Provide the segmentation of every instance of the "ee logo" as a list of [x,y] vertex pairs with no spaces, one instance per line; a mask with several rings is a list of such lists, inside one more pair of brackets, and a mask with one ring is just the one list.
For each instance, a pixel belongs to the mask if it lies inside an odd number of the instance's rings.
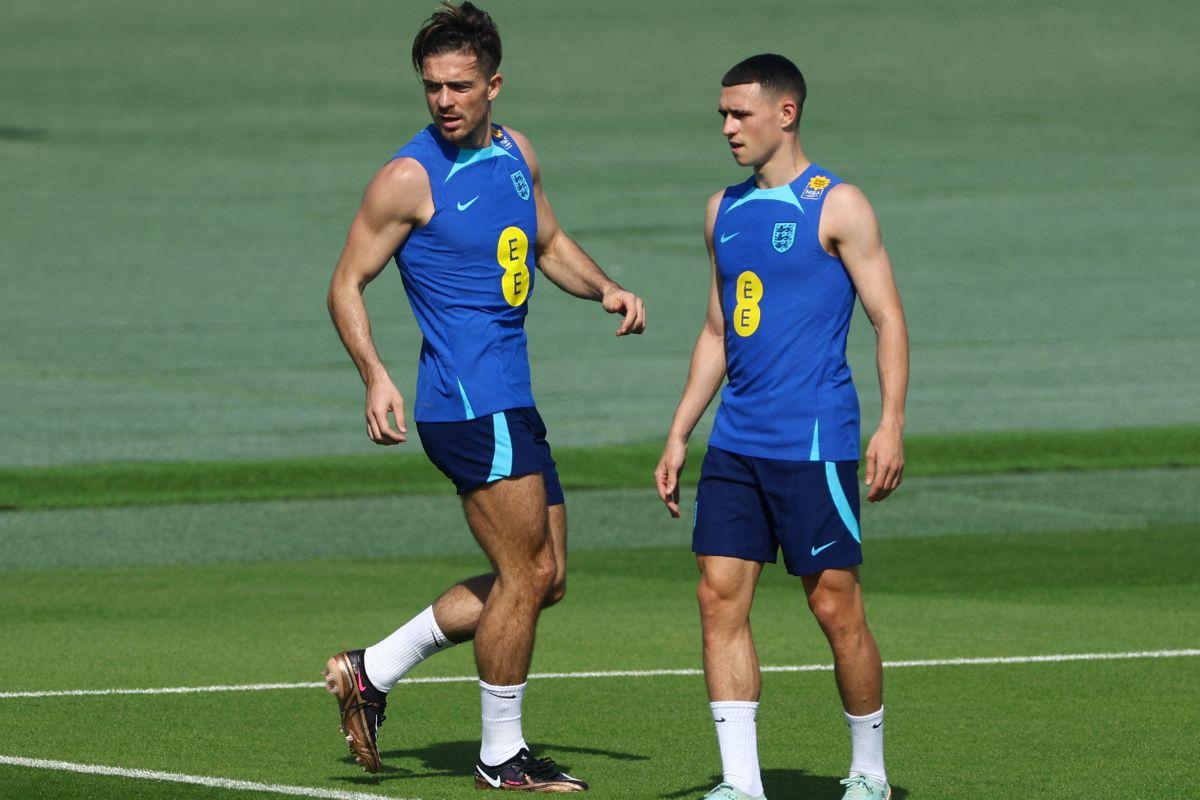
[[520,227],[510,226],[501,232],[497,245],[497,261],[505,271],[501,281],[501,286],[506,302],[513,307],[521,306],[528,296],[530,285],[530,270],[526,263],[529,242],[527,235]]
[[743,272],[737,277],[735,285],[736,303],[733,314],[733,326],[737,334],[743,337],[749,337],[757,331],[761,318],[761,312],[759,305],[763,297],[764,288],[761,279],[753,272],[748,270]]

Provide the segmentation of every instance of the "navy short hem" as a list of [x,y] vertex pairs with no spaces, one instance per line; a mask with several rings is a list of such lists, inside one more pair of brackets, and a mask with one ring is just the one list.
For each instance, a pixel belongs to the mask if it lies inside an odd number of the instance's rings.
[[774,564],[781,549],[788,573],[798,576],[814,574],[826,569],[850,567],[862,564],[856,461],[789,461],[746,456],[710,446],[703,463],[695,507],[692,551],[698,554],[729,557]]
[[431,462],[453,482],[459,495],[504,479],[539,473],[543,474],[548,506],[564,503],[563,490],[547,440],[545,424],[535,408],[517,408],[461,422],[416,423],[422,444]]

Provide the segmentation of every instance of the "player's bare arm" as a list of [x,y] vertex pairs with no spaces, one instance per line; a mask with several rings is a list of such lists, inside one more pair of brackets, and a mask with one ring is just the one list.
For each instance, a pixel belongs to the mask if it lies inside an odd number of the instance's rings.
[[607,312],[623,315],[623,320],[615,335],[640,334],[646,327],[644,301],[609,278],[590,256],[561,228],[544,192],[538,162],[528,138],[509,127],[508,132],[517,143],[528,164],[533,180],[533,191],[536,204],[538,233],[536,245],[537,266],[548,278],[563,290],[577,297],[598,301]]
[[679,476],[686,462],[688,441],[694,428],[724,381],[726,370],[724,342],[724,325],[713,243],[713,230],[716,216],[723,192],[718,192],[711,197],[707,206],[704,232],[710,271],[710,291],[705,320],[694,347],[687,380],[669,430],[663,454],[655,471],[655,479],[659,495],[673,517],[679,518]]
[[[379,170],[368,186],[349,231],[345,246],[333,273],[327,297],[328,308],[341,340],[358,369],[366,388],[365,418],[369,438],[377,444],[392,445],[406,441],[407,430],[402,396],[396,388],[381,360],[372,338],[369,318],[363,299],[363,290],[381,271],[415,226],[423,224],[433,215],[433,203],[426,173],[417,162],[403,157],[392,161]],[[395,417],[395,427],[388,418],[389,413]]]
[[821,222],[821,243],[839,255],[845,265],[870,321],[876,332],[877,344],[877,365],[881,393],[882,411],[879,427],[871,438],[865,456],[865,482],[870,488],[866,498],[872,502],[882,501],[900,485],[904,467],[903,444],[904,412],[909,370],[908,337],[902,304],[895,282],[891,263],[883,243],[877,219],[865,195],[854,185],[841,184],[830,192]]

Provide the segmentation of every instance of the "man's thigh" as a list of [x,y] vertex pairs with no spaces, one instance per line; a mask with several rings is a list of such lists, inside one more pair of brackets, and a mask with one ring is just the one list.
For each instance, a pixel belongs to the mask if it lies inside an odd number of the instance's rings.
[[526,564],[539,555],[546,546],[549,538],[548,510],[543,477],[539,472],[518,477],[501,480],[481,486],[462,495],[464,509],[469,526],[475,538],[496,569],[501,570],[520,564]]
[[717,601],[730,613],[735,615],[748,616],[753,601],[756,585],[763,568],[762,562],[733,557],[697,554],[696,558],[704,591],[709,592],[710,599]]

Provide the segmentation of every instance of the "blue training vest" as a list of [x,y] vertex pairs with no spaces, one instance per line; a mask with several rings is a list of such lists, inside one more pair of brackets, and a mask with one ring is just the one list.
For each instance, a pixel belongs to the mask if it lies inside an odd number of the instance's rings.
[[753,179],[726,189],[718,209],[713,234],[725,328],[727,378],[709,444],[742,455],[772,459],[826,461],[858,460],[860,449],[860,416],[858,399],[844,351],[856,292],[841,260],[822,249],[818,234],[821,211],[827,194],[842,180],[813,163],[790,184],[770,189],[757,189]]
[[475,151],[448,144],[431,124],[394,155],[418,160],[428,175],[435,211],[428,224],[413,230],[394,256],[411,306],[423,336],[418,372],[414,420],[421,422],[465,421],[513,408],[534,407],[524,325],[533,285],[537,218],[530,170],[514,140],[499,126],[493,126],[489,146]]

